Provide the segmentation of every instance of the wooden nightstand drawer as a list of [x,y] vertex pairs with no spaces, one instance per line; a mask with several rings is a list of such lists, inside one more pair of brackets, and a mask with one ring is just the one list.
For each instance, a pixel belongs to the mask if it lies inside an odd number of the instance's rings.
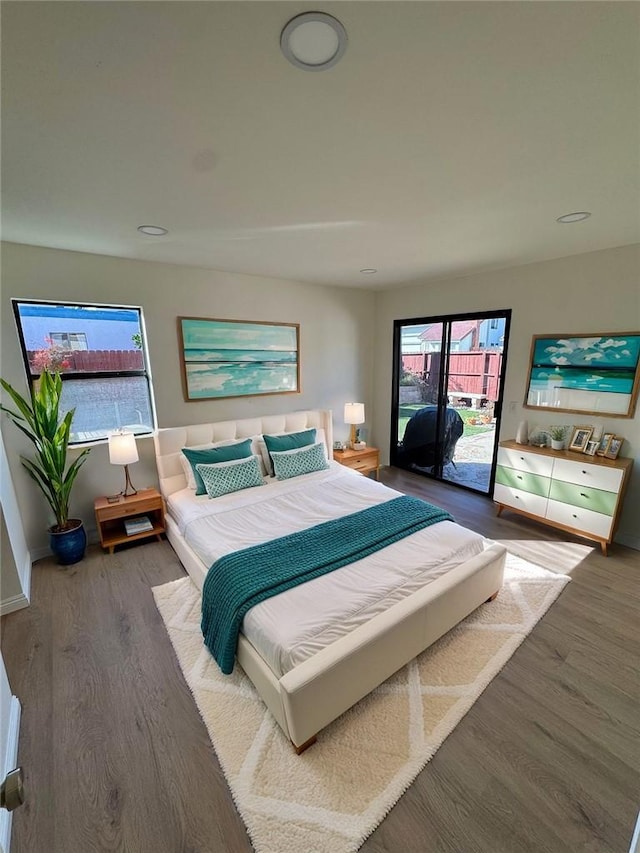
[[340,451],[334,451],[334,459],[340,464],[364,474],[375,472],[377,479],[379,470],[379,452],[378,448],[368,447],[360,450],[354,450],[348,449]]
[[[110,503],[106,497],[96,498],[94,505],[97,525],[102,547],[107,548],[112,554],[116,545],[156,535],[159,540],[165,530],[164,509],[164,503],[162,497],[156,489],[148,489],[131,496],[120,498],[116,503]],[[153,528],[128,536],[125,525],[125,519],[147,516]]]
[[96,510],[100,518],[104,520],[121,518],[126,516],[142,514],[148,511],[157,509],[162,506],[162,499],[158,494],[157,498],[142,500],[137,501],[133,503],[124,502],[110,505]]
[[357,470],[373,470],[377,467],[376,462],[377,461],[370,456],[365,457],[361,457],[355,458],[350,462],[350,467]]

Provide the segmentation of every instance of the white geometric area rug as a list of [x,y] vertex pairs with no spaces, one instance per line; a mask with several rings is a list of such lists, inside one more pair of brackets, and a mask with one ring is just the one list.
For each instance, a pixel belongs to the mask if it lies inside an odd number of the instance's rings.
[[508,554],[503,586],[497,599],[479,609],[323,731],[314,745],[298,757],[238,665],[231,676],[223,676],[203,643],[200,628],[200,594],[188,577],[154,588],[153,593],[184,674],[209,733],[239,811],[257,853],[354,853],[374,830],[564,588],[570,579]]

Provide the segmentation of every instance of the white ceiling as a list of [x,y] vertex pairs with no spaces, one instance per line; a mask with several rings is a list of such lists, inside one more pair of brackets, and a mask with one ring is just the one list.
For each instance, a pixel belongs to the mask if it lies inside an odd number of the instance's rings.
[[[264,2],[2,2],[2,232],[7,241],[328,284],[377,288],[531,262],[640,241],[640,4],[619,2],[339,2]],[[307,73],[288,63],[279,50],[279,33],[291,16],[310,9],[330,12],[342,21],[350,37],[346,55],[333,69]],[[161,224],[170,230],[164,239],[145,237],[135,231],[139,224]],[[556,217],[577,210],[593,212],[582,224],[558,225]],[[377,267],[377,275],[361,275],[360,268]]]

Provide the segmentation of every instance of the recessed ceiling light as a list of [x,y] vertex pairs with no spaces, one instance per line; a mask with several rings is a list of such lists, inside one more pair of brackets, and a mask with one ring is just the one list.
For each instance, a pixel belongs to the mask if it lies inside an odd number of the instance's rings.
[[591,212],[582,211],[580,212],[575,212],[563,215],[557,218],[557,222],[562,224],[573,223],[583,221],[587,219],[591,216]]
[[371,268],[365,268],[360,270],[360,273],[368,275],[377,273],[377,269]]
[[320,12],[308,12],[296,16],[287,23],[281,32],[280,41],[281,48],[286,58],[297,67],[309,71],[318,71],[325,70],[336,64],[345,52],[348,40],[346,31],[340,21],[330,15]]
[[168,229],[160,226],[150,225],[142,225],[137,228],[139,232],[149,236],[163,236],[168,233]]

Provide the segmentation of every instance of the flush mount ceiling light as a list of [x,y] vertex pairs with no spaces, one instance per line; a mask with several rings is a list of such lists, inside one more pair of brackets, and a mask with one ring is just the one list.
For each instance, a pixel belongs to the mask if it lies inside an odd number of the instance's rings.
[[581,212],[575,212],[563,215],[557,218],[556,222],[563,224],[573,223],[583,221],[587,219],[591,216],[590,212],[583,211]]
[[360,273],[363,274],[369,275],[377,273],[377,269],[373,268],[365,268],[360,270]]
[[292,18],[283,28],[280,39],[281,48],[286,58],[297,67],[309,71],[320,71],[330,68],[337,63],[346,50],[348,40],[346,31],[340,21],[330,15],[320,12],[307,12]]
[[168,229],[160,226],[150,225],[142,225],[137,227],[138,232],[142,233],[149,236],[163,236],[168,233]]

